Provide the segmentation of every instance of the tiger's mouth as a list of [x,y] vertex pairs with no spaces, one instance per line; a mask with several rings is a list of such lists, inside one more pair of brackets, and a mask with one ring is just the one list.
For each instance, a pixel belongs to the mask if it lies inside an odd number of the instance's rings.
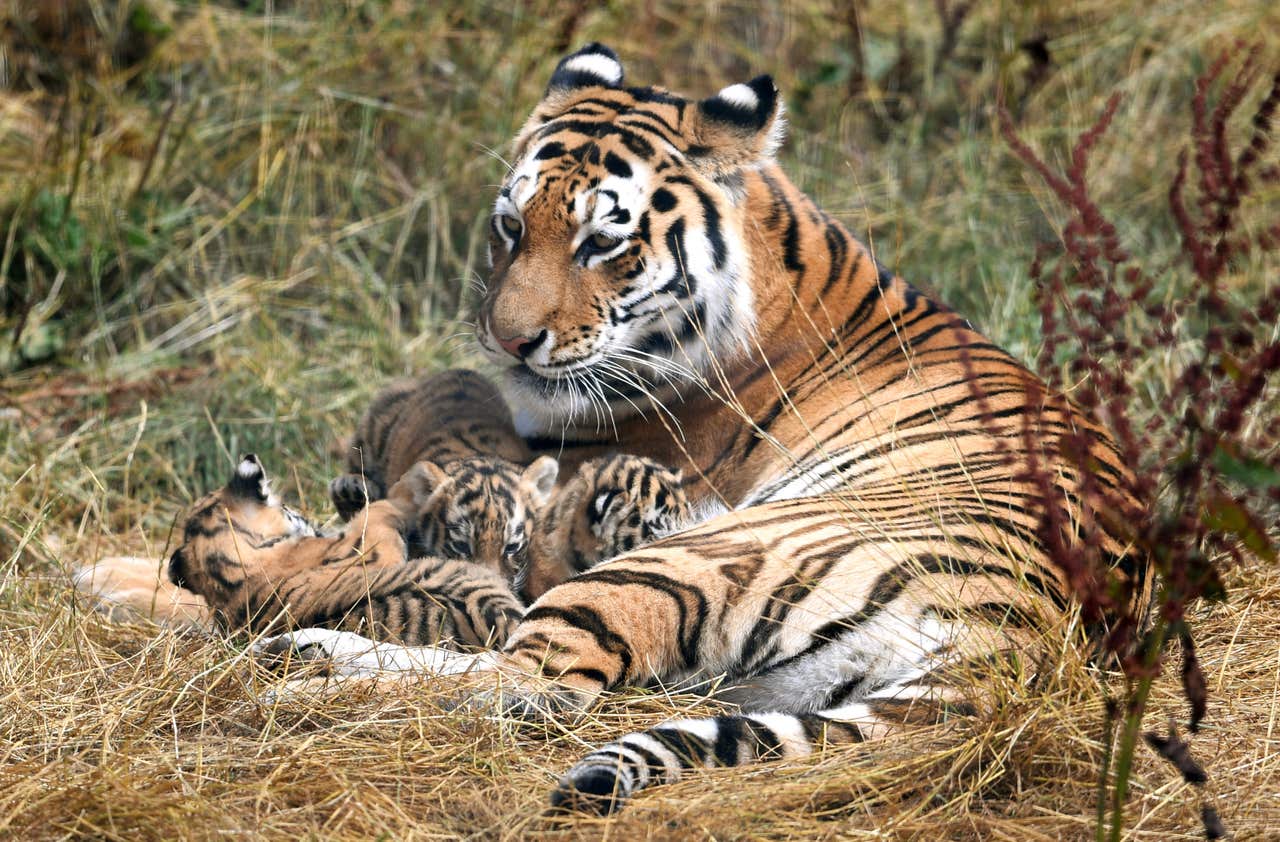
[[506,369],[507,376],[523,395],[518,401],[526,409],[537,415],[556,417],[574,422],[590,422],[593,418],[598,428],[603,428],[621,418],[636,414],[643,415],[657,406],[668,407],[689,385],[683,379],[670,377],[657,370],[658,374],[631,366],[623,367],[606,358],[579,363],[548,374],[537,371],[523,363]]
[[521,385],[549,398],[562,389],[570,388],[581,380],[586,380],[585,368],[569,369],[545,374],[535,370],[525,362],[520,362],[506,370],[508,375]]

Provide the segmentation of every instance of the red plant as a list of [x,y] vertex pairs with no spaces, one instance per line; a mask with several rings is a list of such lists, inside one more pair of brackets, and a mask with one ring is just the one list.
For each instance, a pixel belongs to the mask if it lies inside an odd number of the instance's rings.
[[[1280,496],[1280,419],[1255,424],[1254,412],[1276,398],[1266,388],[1280,368],[1280,341],[1275,336],[1280,307],[1280,284],[1272,280],[1253,301],[1227,289],[1223,281],[1253,256],[1280,248],[1280,218],[1243,221],[1242,211],[1261,186],[1280,186],[1280,167],[1272,162],[1271,123],[1280,101],[1280,71],[1254,113],[1246,145],[1233,154],[1229,123],[1262,76],[1256,48],[1246,52],[1233,76],[1220,83],[1234,56],[1227,52],[1198,80],[1191,101],[1190,155],[1182,153],[1169,192],[1169,208],[1181,239],[1180,266],[1152,269],[1123,247],[1116,227],[1090,194],[1087,178],[1090,155],[1113,120],[1120,99],[1113,95],[1097,122],[1076,140],[1066,172],[1056,171],[1018,137],[1007,111],[1000,110],[1000,129],[1015,154],[1042,179],[1069,214],[1060,241],[1040,248],[1031,267],[1045,340],[1036,364],[1051,393],[1070,391],[1073,401],[1112,430],[1122,460],[1133,468],[1136,503],[1118,504],[1091,479],[1089,431],[1084,428],[1063,434],[1057,446],[1081,479],[1072,501],[1058,485],[1055,469],[1036,458],[1040,432],[1033,413],[1023,427],[1023,449],[1016,468],[1044,496],[1038,534],[1050,557],[1065,573],[1089,620],[1108,623],[1103,649],[1117,660],[1125,677],[1124,706],[1108,704],[1108,749],[1103,766],[1099,802],[1097,837],[1110,810],[1110,838],[1119,839],[1130,767],[1152,681],[1160,675],[1165,641],[1176,636],[1181,641],[1183,690],[1190,706],[1188,727],[1194,734],[1207,711],[1207,691],[1186,609],[1196,601],[1224,599],[1223,564],[1241,561],[1246,553],[1274,562],[1277,553],[1266,525]],[[1157,579],[1151,621],[1144,617],[1147,606],[1103,549],[1107,535],[1123,538],[1147,556]],[[1142,404],[1133,373],[1156,354],[1175,361],[1175,375],[1154,406]],[[1167,738],[1148,733],[1146,740],[1195,784],[1206,779],[1172,726]],[[1222,831],[1214,807],[1206,805],[1202,814],[1211,839]],[[1188,279],[1178,296],[1166,295],[1169,277]],[[1067,503],[1074,503],[1076,523],[1067,520]],[[1117,720],[1124,720],[1117,743],[1113,738]]]

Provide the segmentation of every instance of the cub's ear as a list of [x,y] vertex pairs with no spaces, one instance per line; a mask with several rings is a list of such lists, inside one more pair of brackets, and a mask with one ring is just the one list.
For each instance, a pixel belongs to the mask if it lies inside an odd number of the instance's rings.
[[227,489],[232,495],[243,499],[254,500],[261,502],[269,502],[270,494],[269,482],[262,464],[256,454],[249,454],[242,455],[228,484]]
[[714,178],[725,178],[740,169],[758,165],[771,159],[785,138],[785,107],[772,78],[762,74],[751,81],[728,86],[713,96],[699,102],[690,115],[688,155],[692,164]]
[[422,508],[450,482],[450,477],[439,465],[429,461],[420,461],[411,467],[395,484],[388,492],[388,498],[395,497],[400,489],[407,489],[415,506]]
[[558,462],[550,456],[542,456],[537,459],[524,470],[521,477],[521,483],[528,488],[536,504],[540,506],[548,502],[554,489],[559,469]]
[[167,568],[167,575],[170,582],[180,588],[188,588],[187,575],[188,556],[180,546],[171,556]]
[[545,96],[588,87],[602,87],[615,88],[621,86],[624,76],[623,67],[617,55],[611,48],[593,41],[562,59],[558,64],[549,82]]

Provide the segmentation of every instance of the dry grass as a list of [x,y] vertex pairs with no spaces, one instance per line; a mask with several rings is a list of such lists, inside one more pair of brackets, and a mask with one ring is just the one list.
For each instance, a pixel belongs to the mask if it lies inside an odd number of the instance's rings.
[[[501,838],[558,834],[573,838],[829,838],[1066,839],[1091,837],[1094,769],[1100,753],[1101,708],[1094,684],[1073,656],[1036,691],[1012,693],[996,718],[918,731],[877,744],[830,752],[810,763],[713,772],[644,794],[615,820],[577,819],[565,825],[544,814],[548,787],[588,744],[698,708],[698,699],[632,692],[609,700],[581,724],[543,729],[443,712],[438,703],[451,688],[416,683],[386,698],[354,690],[325,700],[299,699],[266,707],[254,700],[279,679],[247,662],[239,645],[111,623],[68,606],[62,582],[17,585],[19,600],[32,606],[4,611],[3,696],[0,718],[0,835],[42,839],[72,835],[122,839],[223,838],[230,834],[309,838]],[[1277,838],[1280,817],[1280,661],[1274,632],[1280,621],[1280,570],[1255,570],[1235,581],[1236,600],[1201,616],[1202,651],[1216,704],[1195,748],[1212,771],[1220,809],[1238,839]],[[1139,759],[1128,839],[1196,839],[1198,797],[1149,752]],[[1181,706],[1167,685],[1151,713],[1153,724]]]
[[[274,678],[245,661],[242,645],[105,622],[72,600],[68,570],[109,553],[160,557],[174,516],[193,496],[223,481],[231,454],[256,449],[309,511],[325,511],[323,482],[338,471],[330,446],[385,378],[461,359],[468,283],[481,270],[482,225],[500,167],[483,145],[499,148],[535,100],[562,44],[601,38],[622,51],[632,79],[700,93],[767,69],[789,95],[793,133],[784,161],[801,185],[873,242],[882,261],[934,289],[1004,345],[1028,358],[1038,342],[1026,268],[1035,240],[1051,235],[1052,204],[999,143],[989,118],[995,89],[1005,90],[1024,136],[1053,157],[1116,88],[1125,100],[1093,168],[1100,198],[1130,223],[1124,242],[1159,268],[1177,249],[1163,194],[1188,121],[1186,100],[1206,58],[1239,37],[1261,38],[1268,56],[1280,56],[1280,15],[1263,0],[1192,4],[975,4],[945,62],[933,3],[873,4],[861,15],[864,86],[850,88],[854,41],[832,5],[814,0],[762,12],[742,2],[690,8],[660,0],[637,11],[560,3],[422,5],[402,2],[188,4],[150,0],[154,24],[170,29],[129,70],[67,73],[19,50],[12,26],[0,35],[10,87],[0,90],[0,836],[28,838],[423,837],[841,837],[1049,839],[1090,837],[1102,710],[1096,682],[1073,654],[1039,689],[1013,694],[994,721],[954,724],[788,766],[717,772],[646,793],[617,818],[558,825],[541,815],[548,787],[586,745],[697,706],[699,700],[632,693],[610,699],[584,723],[549,733],[440,712],[432,685],[409,686],[391,699],[358,695],[263,709],[254,698]],[[1210,718],[1193,746],[1210,771],[1222,815],[1239,839],[1280,837],[1280,571],[1238,570],[1229,604],[1203,612],[1198,639],[1212,694]],[[1132,797],[1132,839],[1198,838],[1198,797],[1144,750]],[[1044,33],[1053,63],[1043,75],[1019,43]],[[1275,266],[1259,265],[1231,280],[1240,295],[1255,293]],[[89,1],[94,27],[123,27],[118,5]],[[1150,725],[1180,710],[1172,681],[1160,688]],[[1168,376],[1168,360],[1152,359],[1136,375],[1155,385]]]

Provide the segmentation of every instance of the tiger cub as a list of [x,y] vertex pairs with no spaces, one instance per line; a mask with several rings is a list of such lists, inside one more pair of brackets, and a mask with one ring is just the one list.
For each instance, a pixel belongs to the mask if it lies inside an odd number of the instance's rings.
[[506,460],[487,456],[473,456],[439,465],[430,461],[419,462],[409,470],[422,497],[409,538],[408,557],[431,556],[466,562],[499,575],[518,593],[526,577],[530,561],[530,537],[539,532],[542,513],[551,499],[559,468],[552,457],[542,456],[523,469]]
[[419,484],[427,493],[409,542],[409,558],[428,556],[471,561],[516,583],[528,564],[527,549],[539,512],[547,504],[558,475],[558,462],[546,455],[535,460],[515,428],[504,399],[487,379],[473,371],[454,369],[412,380],[397,381],[376,396],[360,421],[349,452],[348,473],[330,482],[330,496],[341,517],[347,521],[369,501],[381,500],[389,486],[411,469],[420,472]]
[[544,510],[530,549],[530,561],[520,591],[530,602],[552,587],[599,564],[672,533],[694,520],[679,469],[670,469],[652,459],[628,454],[616,454],[585,461]]
[[182,545],[170,556],[169,580],[204,597],[223,629],[262,632],[314,626],[358,632],[377,639],[418,645],[447,641],[466,646],[500,646],[521,616],[524,608],[500,573],[466,561],[436,558],[409,558],[409,545],[424,506],[435,491],[427,472],[415,466],[388,490],[386,498],[372,503],[351,521],[344,534],[326,536],[274,495],[260,460],[253,454],[243,456],[227,485],[196,502],[185,522]]
[[382,499],[390,486],[414,464],[425,461],[442,467],[452,462],[482,455],[518,465],[528,465],[534,457],[522,438],[516,433],[510,410],[494,385],[484,377],[470,370],[453,369],[423,377],[396,381],[377,395],[360,420],[347,453],[347,473],[330,482],[330,496],[344,522],[370,502]]

